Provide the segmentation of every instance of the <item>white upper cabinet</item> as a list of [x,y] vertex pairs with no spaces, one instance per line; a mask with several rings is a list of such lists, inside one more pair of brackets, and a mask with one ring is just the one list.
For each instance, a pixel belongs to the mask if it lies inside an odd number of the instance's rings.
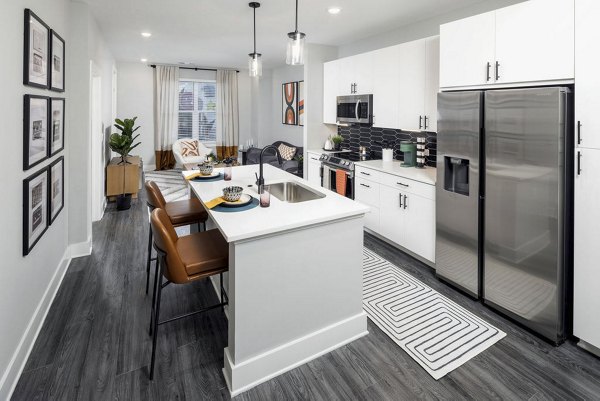
[[425,87],[425,105],[424,118],[426,118],[424,122],[424,129],[427,131],[437,132],[437,97],[439,90],[439,73],[440,45],[439,36],[426,39],[426,55],[425,68],[426,72]]
[[495,59],[499,65],[495,82],[500,83],[526,82],[571,79],[574,77],[574,45],[575,41],[574,14],[574,0],[532,0],[501,9],[496,12],[496,54]]
[[489,82],[492,78],[495,53],[495,12],[486,13],[442,25],[440,27],[440,87],[470,86],[483,85]]
[[354,94],[373,94],[373,62],[372,53],[363,53],[350,58],[349,62],[352,66],[353,76],[352,83],[354,83]]
[[481,86],[492,84],[503,85],[569,80],[574,79],[574,0],[530,0],[512,6],[442,25],[440,29],[441,43],[440,56],[440,84],[442,88]]
[[339,68],[339,63],[336,61],[333,61],[324,63],[324,70],[323,91],[324,95],[323,104],[323,122],[327,124],[336,124],[337,112],[336,100],[338,93],[338,82],[337,77]]
[[373,98],[373,125],[377,127],[390,128],[395,128],[399,127],[398,112],[399,108],[400,68],[400,55],[398,46],[392,46],[372,52],[372,68],[373,74],[372,79],[374,100]]
[[577,0],[575,7],[576,30],[575,57],[575,78],[576,82],[575,101],[576,144],[578,147],[600,149],[600,77],[599,73],[600,59],[600,53],[596,50],[600,40],[600,8],[597,0]]
[[423,129],[424,125],[425,92],[426,70],[425,65],[426,59],[425,40],[418,40],[399,45],[400,60],[398,74],[399,72],[399,85],[397,89],[399,92],[398,117],[398,128],[409,130],[418,130]]

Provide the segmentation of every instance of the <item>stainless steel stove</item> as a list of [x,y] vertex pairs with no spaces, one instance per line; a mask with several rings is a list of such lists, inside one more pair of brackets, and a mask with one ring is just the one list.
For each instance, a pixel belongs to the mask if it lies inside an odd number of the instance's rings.
[[[357,152],[341,152],[337,153],[324,154],[320,156],[321,165],[321,170],[322,186],[335,192],[339,193],[344,192],[344,195],[349,198],[354,199],[354,176],[355,162],[362,161],[371,160],[370,155]],[[346,176],[345,191],[337,191],[337,185],[338,182],[337,177],[338,171],[343,172]]]

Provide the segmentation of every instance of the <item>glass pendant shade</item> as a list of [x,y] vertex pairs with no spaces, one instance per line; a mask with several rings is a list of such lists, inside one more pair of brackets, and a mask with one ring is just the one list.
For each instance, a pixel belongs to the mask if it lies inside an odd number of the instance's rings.
[[262,76],[262,65],[261,54],[257,53],[250,53],[249,56],[249,62],[248,66],[249,70],[249,76],[252,77],[258,77]]
[[286,57],[286,64],[291,65],[304,65],[304,54],[305,34],[297,31],[288,33],[288,37]]

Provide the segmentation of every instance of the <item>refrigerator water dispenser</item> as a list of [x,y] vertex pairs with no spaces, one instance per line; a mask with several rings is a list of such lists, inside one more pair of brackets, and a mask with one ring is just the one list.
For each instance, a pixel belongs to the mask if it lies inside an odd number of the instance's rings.
[[444,181],[444,189],[447,191],[457,193],[462,195],[469,196],[469,160],[453,157],[445,156],[444,159],[445,174]]

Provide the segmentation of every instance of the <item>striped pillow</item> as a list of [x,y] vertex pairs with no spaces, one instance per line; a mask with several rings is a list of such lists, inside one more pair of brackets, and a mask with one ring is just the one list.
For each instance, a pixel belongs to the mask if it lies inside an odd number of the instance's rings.
[[284,144],[280,144],[278,148],[282,158],[285,160],[292,160],[296,153],[297,149],[296,147],[291,147]]

